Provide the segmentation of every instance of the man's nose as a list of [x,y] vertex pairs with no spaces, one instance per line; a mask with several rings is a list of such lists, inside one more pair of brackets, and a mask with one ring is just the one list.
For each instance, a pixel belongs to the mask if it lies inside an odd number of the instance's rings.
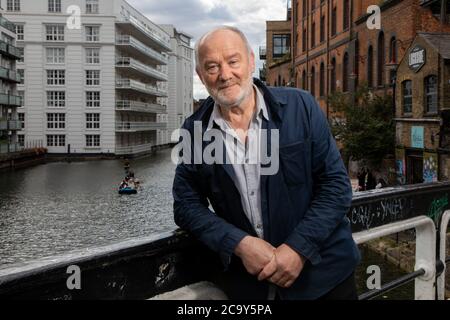
[[229,64],[223,64],[220,69],[220,75],[219,73],[220,80],[225,81],[223,82],[230,80],[232,77],[232,73],[231,68],[227,65]]

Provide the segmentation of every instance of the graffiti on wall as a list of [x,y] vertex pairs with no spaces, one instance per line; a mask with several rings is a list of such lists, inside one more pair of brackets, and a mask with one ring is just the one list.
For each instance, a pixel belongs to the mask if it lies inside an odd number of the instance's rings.
[[397,183],[401,185],[405,184],[406,182],[406,176],[405,157],[405,150],[403,149],[396,149],[396,171]]
[[424,152],[423,161],[423,176],[424,182],[429,183],[438,181],[438,155],[435,153],[430,153]]

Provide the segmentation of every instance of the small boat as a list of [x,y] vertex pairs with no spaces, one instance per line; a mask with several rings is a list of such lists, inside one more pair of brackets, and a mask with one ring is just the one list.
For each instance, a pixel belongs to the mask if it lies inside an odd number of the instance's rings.
[[119,188],[119,194],[137,194],[137,190],[131,187],[125,187],[123,188]]

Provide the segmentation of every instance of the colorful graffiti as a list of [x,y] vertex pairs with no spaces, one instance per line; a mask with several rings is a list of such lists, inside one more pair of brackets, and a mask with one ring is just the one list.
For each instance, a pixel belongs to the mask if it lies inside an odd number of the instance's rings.
[[430,206],[428,211],[427,216],[434,220],[437,223],[439,221],[440,217],[444,211],[448,206],[449,202],[448,201],[448,195],[443,196],[443,197],[433,200]]
[[423,161],[423,176],[424,182],[429,183],[438,181],[438,155],[435,153],[430,153],[424,152]]
[[396,149],[396,171],[397,183],[401,185],[405,184],[406,182],[406,176],[405,157],[405,150],[403,149]]

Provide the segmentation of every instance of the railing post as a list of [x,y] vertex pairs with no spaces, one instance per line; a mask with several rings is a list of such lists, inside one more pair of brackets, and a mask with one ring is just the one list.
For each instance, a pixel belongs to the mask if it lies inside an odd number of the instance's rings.
[[416,226],[416,259],[415,270],[424,269],[425,273],[424,275],[415,279],[415,300],[435,300],[435,291],[434,287],[436,270],[436,229],[433,220],[429,219],[432,222]]
[[438,300],[444,300],[445,298],[446,273],[447,268],[446,267],[446,246],[447,230],[450,219],[450,210],[447,210],[442,216],[440,226],[440,243],[439,254],[440,254],[439,258],[444,264],[444,269],[441,275],[437,279],[437,288]]

